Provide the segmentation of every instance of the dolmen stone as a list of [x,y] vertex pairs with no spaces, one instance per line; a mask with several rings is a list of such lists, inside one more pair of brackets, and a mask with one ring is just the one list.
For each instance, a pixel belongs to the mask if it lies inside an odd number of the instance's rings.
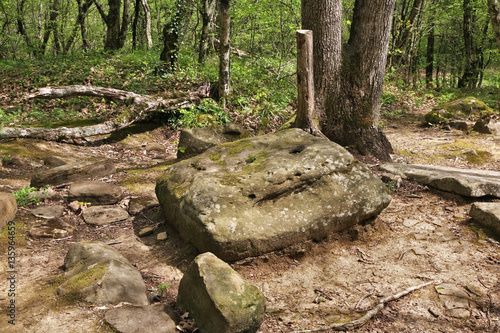
[[124,192],[121,186],[99,181],[80,181],[82,182],[77,182],[70,185],[68,193],[68,200],[71,201],[87,202],[93,205],[112,205],[120,202],[123,197]]
[[240,125],[230,123],[225,125],[220,125],[213,127],[195,128],[182,130],[180,134],[178,147],[177,158],[180,159],[185,159],[202,153],[208,149],[218,144],[235,141],[242,138],[242,136],[249,136],[248,132],[245,131]]
[[478,223],[490,229],[495,232],[497,236],[500,236],[500,202],[477,202],[472,204],[469,214],[469,216],[473,219]]
[[56,186],[68,184],[82,180],[87,180],[96,177],[100,177],[107,176],[114,173],[116,169],[115,165],[110,160],[102,160],[98,161],[83,161],[71,163],[52,168],[47,169],[37,172],[31,179],[31,186],[34,187],[39,188],[47,185]]
[[175,333],[177,332],[175,323],[163,308],[167,307],[163,304],[155,304],[153,305],[138,307],[127,307],[111,309],[106,312],[105,317],[106,322],[115,330],[120,333],[154,332],[155,333]]
[[5,192],[0,192],[0,231],[8,222],[13,220],[17,212],[18,208],[16,200],[13,194]]
[[72,299],[85,301],[96,304],[117,304],[121,302],[126,302],[136,305],[144,306],[149,304],[146,294],[146,286],[139,271],[124,257],[117,251],[109,246],[99,243],[82,242],[78,243],[74,243],[70,248],[64,260],[64,267],[67,271],[65,275],[65,280],[57,290],[58,294]]
[[259,289],[244,279],[226,263],[218,258],[214,254],[207,252],[196,257],[190,265],[180,282],[177,300],[177,305],[189,313],[194,319],[201,332],[208,333],[252,333],[258,330],[262,322],[265,309],[265,297]]
[[500,172],[484,170],[464,169],[438,166],[414,164],[385,164],[379,167],[381,170],[402,176],[420,183],[428,185],[443,191],[449,192],[468,197],[478,197],[489,196],[500,197]]
[[211,252],[223,260],[230,261],[274,251],[308,239],[320,239],[332,232],[339,231],[380,213],[391,202],[385,184],[375,177],[369,169],[340,146],[330,141],[318,138],[298,129],[290,129],[272,134],[244,139],[216,146],[197,156],[170,166],[156,184],[156,193],[167,221],[177,229],[182,237],[195,245],[200,252]]
[[103,225],[122,221],[128,219],[129,215],[126,210],[120,207],[111,205],[105,205],[101,206],[92,206],[84,210],[82,214],[84,220],[87,224],[94,225]]

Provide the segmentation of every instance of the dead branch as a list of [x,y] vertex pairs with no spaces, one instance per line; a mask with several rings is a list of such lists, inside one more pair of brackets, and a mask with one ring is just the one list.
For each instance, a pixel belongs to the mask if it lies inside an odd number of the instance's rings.
[[297,331],[290,332],[293,333],[304,333],[325,331],[329,330],[340,331],[347,331],[356,329],[361,327],[366,324],[369,320],[379,313],[384,307],[386,303],[393,301],[407,295],[416,290],[423,288],[432,284],[438,284],[442,282],[435,280],[411,287],[402,291],[398,293],[384,298],[377,303],[374,307],[367,311],[365,315],[360,318],[353,321],[339,324],[332,324],[328,326],[323,326],[313,329]]
[[143,95],[132,92],[117,89],[80,85],[74,85],[70,86],[40,88],[36,92],[26,95],[25,99],[46,99],[65,98],[79,96],[85,96],[98,97],[121,101],[125,102],[126,107],[117,118],[100,124],[71,128],[63,127],[51,129],[34,127],[28,128],[20,128],[8,127],[0,128],[0,139],[21,138],[31,138],[55,141],[66,139],[73,139],[93,136],[98,135],[109,134],[124,128],[143,118],[145,114],[152,112],[166,112],[177,109],[189,107],[197,103],[203,98],[208,97],[204,89],[199,89],[180,98],[166,100],[147,95]]

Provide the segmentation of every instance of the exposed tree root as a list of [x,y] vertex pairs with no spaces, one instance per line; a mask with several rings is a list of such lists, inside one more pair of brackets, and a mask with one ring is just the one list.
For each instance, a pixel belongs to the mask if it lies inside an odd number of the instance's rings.
[[166,100],[147,95],[143,95],[132,92],[110,88],[99,87],[80,85],[72,85],[73,86],[39,88],[36,92],[26,95],[25,99],[50,99],[83,96],[100,97],[125,102],[126,107],[117,118],[100,124],[71,128],[63,127],[51,129],[47,128],[32,127],[28,128],[18,128],[8,127],[0,128],[0,139],[21,138],[33,138],[51,141],[80,138],[98,135],[109,134],[124,128],[132,124],[142,118],[146,114],[152,112],[165,112],[194,105],[202,99],[208,97],[207,91],[203,87],[180,98]]
[[365,315],[358,319],[349,322],[337,324],[332,324],[328,326],[323,326],[313,329],[297,331],[290,332],[293,333],[304,333],[317,332],[329,330],[340,331],[347,331],[356,329],[361,327],[366,324],[369,320],[379,313],[384,307],[386,303],[393,301],[407,295],[416,290],[423,288],[432,284],[438,284],[442,282],[438,280],[434,280],[419,285],[413,286],[398,293],[384,298],[378,302],[375,306],[367,311]]

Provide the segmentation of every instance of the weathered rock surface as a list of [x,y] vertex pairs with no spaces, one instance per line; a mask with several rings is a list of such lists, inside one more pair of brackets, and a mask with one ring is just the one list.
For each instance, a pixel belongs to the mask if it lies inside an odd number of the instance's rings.
[[69,201],[89,202],[93,205],[112,205],[118,203],[123,197],[123,190],[121,186],[98,181],[83,181],[74,183],[69,187],[68,198]]
[[473,197],[491,196],[500,197],[500,172],[482,170],[464,169],[426,165],[412,164],[385,164],[380,167],[381,170],[389,172],[403,176],[421,183],[429,185],[443,191],[450,192],[464,196]]
[[151,196],[140,196],[142,197],[138,197],[130,199],[128,211],[131,215],[136,215],[143,211],[143,210],[158,206],[160,204],[159,203],[157,199]]
[[448,314],[453,317],[458,318],[469,318],[470,316],[471,307],[475,306],[475,303],[470,298],[463,288],[452,284],[445,283],[435,286],[437,292],[439,295],[439,299],[443,305]]
[[219,333],[256,332],[262,322],[265,309],[265,297],[259,289],[245,280],[227,264],[211,253],[205,253],[196,257],[187,270],[180,282],[177,300],[177,305],[192,315],[201,332],[208,333]]
[[163,310],[166,306],[162,304],[157,304],[153,305],[140,307],[128,307],[112,309],[106,312],[105,319],[106,321],[112,328],[121,333],[155,332],[156,333],[173,333],[177,332],[175,323],[168,314]]
[[101,177],[109,175],[116,171],[114,164],[108,160],[101,161],[90,161],[76,162],[40,171],[31,178],[31,186],[39,188],[48,185],[54,186],[72,183],[77,181],[90,179],[96,177]]
[[469,214],[470,217],[480,224],[494,231],[498,235],[500,235],[500,202],[482,203],[478,202],[473,204],[472,205]]
[[430,124],[448,123],[453,120],[472,119],[478,119],[482,116],[493,113],[492,109],[487,106],[484,102],[474,97],[466,97],[441,104],[425,115],[425,121]]
[[202,153],[208,149],[218,144],[235,141],[242,138],[242,136],[249,136],[248,132],[246,131],[240,126],[235,124],[218,125],[214,128],[207,127],[203,128],[197,128],[182,130],[180,134],[177,157],[179,159],[185,159]]
[[58,217],[55,217],[40,223],[35,223],[29,232],[31,238],[51,238],[58,239],[67,237],[72,235],[74,231],[74,227],[69,224]]
[[106,205],[104,206],[92,206],[84,210],[82,215],[84,219],[87,224],[96,225],[103,225],[121,221],[125,220],[130,217],[126,210],[122,208],[117,206]]
[[5,192],[0,192],[0,230],[10,221],[14,219],[18,209],[16,200],[13,194]]
[[489,134],[500,135],[500,121],[499,121],[495,119],[481,119],[476,122],[473,128],[473,130],[477,131],[477,132],[485,134]]
[[139,271],[125,258],[120,253],[109,246],[99,243],[74,243],[69,249],[64,261],[64,266],[67,271],[65,275],[66,280],[57,290],[58,294],[75,299],[82,299],[88,302],[99,304],[116,304],[122,302],[126,302],[136,305],[148,305],[148,300],[146,294],[146,286]]
[[202,252],[212,252],[225,261],[258,255],[309,239],[321,238],[332,232],[341,230],[379,213],[391,202],[385,184],[375,177],[366,166],[358,161],[344,149],[335,143],[314,137],[297,128],[276,133],[219,145],[198,156],[171,166],[157,182],[156,192],[167,221],[177,229],[183,238],[191,242]]
[[47,219],[51,219],[61,217],[63,214],[65,209],[64,206],[60,205],[54,205],[52,206],[43,206],[37,207],[31,210],[32,214],[36,217]]
[[68,163],[68,162],[61,158],[57,156],[48,156],[43,159],[44,165],[48,166],[49,167],[56,167],[64,165]]

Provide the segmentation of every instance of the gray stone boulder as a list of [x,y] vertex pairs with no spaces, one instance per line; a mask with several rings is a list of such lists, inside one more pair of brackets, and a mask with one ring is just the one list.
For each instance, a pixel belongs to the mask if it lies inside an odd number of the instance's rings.
[[211,252],[224,260],[235,260],[268,252],[289,246],[308,239],[320,239],[332,232],[341,230],[380,213],[391,202],[385,184],[375,177],[370,170],[340,146],[330,141],[314,137],[299,129],[290,129],[284,131],[219,145],[196,157],[172,165],[157,182],[156,193],[168,223],[174,226],[183,238],[191,242],[202,252]]
[[71,163],[48,169],[40,171],[31,178],[31,186],[38,188],[48,185],[56,186],[60,185],[69,184],[78,181],[91,179],[97,177],[107,176],[115,172],[116,168],[112,162],[108,160],[103,160],[99,161],[83,161]]
[[132,215],[136,215],[147,209],[154,208],[152,207],[156,207],[159,205],[158,201],[155,197],[151,196],[142,196],[130,199],[128,210],[128,212]]
[[84,220],[87,224],[96,225],[103,225],[121,221],[128,219],[129,215],[126,210],[120,207],[116,206],[108,205],[102,206],[92,206],[84,210],[82,215]]
[[473,197],[491,196],[500,197],[500,172],[483,170],[464,169],[427,165],[411,164],[385,164],[379,167],[381,170],[406,177],[407,178],[436,188],[440,190],[453,193],[464,196]]
[[250,136],[248,132],[238,125],[229,123],[231,124],[221,125],[213,127],[197,128],[182,130],[180,134],[177,156],[178,159],[185,159],[202,153],[208,149],[218,144],[234,141],[246,136]]
[[500,121],[499,121],[495,119],[488,118],[486,119],[482,119],[477,121],[474,126],[472,130],[479,132],[479,133],[488,134],[500,135]]
[[0,192],[0,230],[10,221],[14,219],[18,209],[16,200],[13,194],[5,192]]
[[112,309],[106,312],[105,317],[106,322],[116,331],[122,333],[154,332],[155,333],[173,333],[177,332],[175,323],[167,313],[165,310],[166,306],[162,304],[156,304],[142,307],[128,307]]
[[467,119],[472,120],[477,120],[483,116],[493,114],[493,110],[487,106],[484,102],[474,97],[465,97],[442,104],[438,106],[425,115],[425,121],[429,124],[448,124],[450,121]]
[[87,202],[93,205],[112,205],[118,203],[123,197],[124,192],[122,187],[116,185],[98,181],[80,181],[82,182],[77,182],[70,185],[68,193],[68,200],[71,201]]
[[40,206],[30,210],[35,217],[46,219],[51,219],[60,217],[64,214],[65,207],[61,205],[54,205],[50,206]]
[[146,286],[139,271],[125,258],[120,253],[109,246],[99,243],[85,243],[74,243],[69,249],[64,261],[64,266],[67,271],[65,275],[65,282],[61,284],[57,291],[59,295],[75,300],[82,300],[97,304],[117,304],[121,302],[126,302],[136,305],[147,305],[149,304],[146,294]]
[[472,218],[478,223],[490,229],[500,236],[500,202],[486,202],[482,203],[478,202],[473,204],[472,204],[469,215]]
[[196,257],[187,270],[180,282],[176,304],[193,317],[201,332],[206,333],[223,333],[256,332],[262,323],[265,309],[265,297],[259,289],[245,280],[227,264],[211,253],[205,253]]

